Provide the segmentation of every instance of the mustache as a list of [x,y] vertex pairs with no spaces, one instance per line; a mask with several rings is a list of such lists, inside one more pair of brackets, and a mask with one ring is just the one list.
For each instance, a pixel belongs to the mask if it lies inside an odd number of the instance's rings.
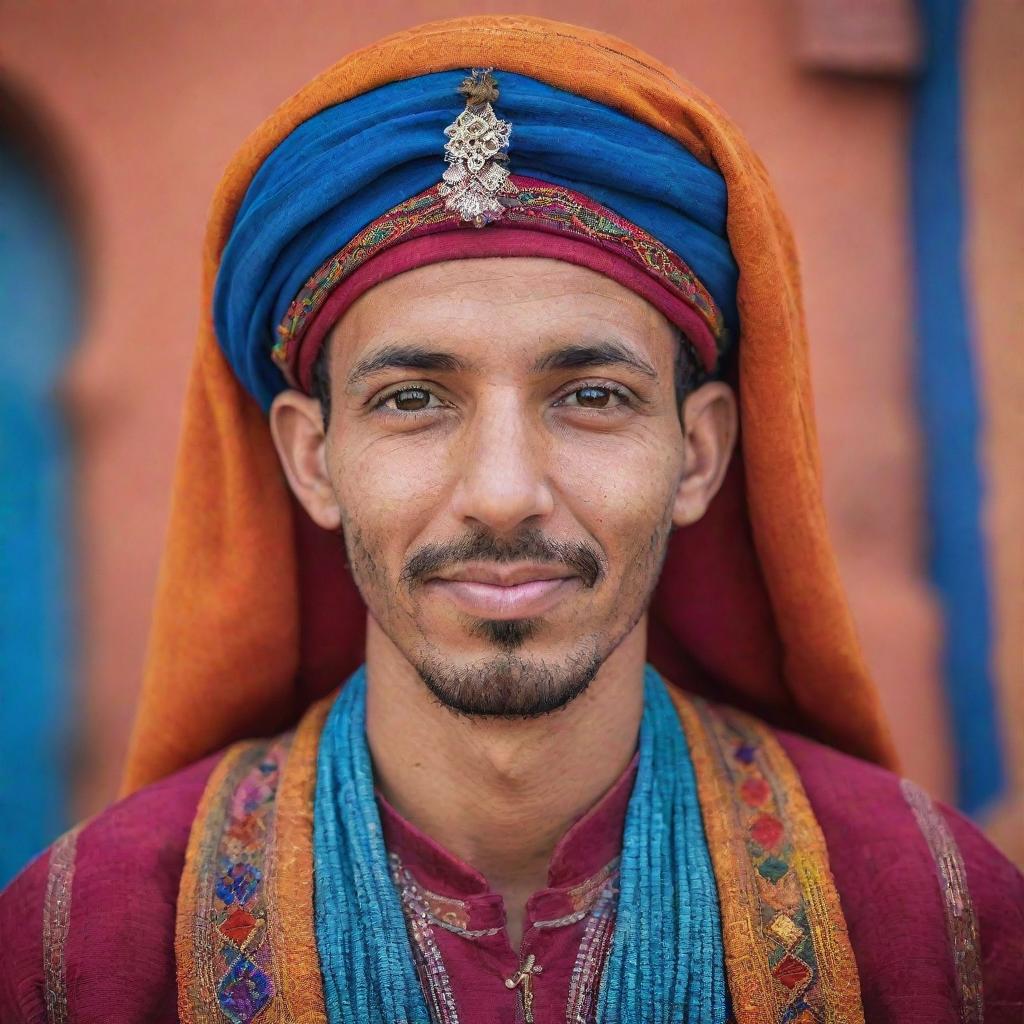
[[586,587],[591,588],[605,575],[601,557],[594,547],[582,541],[566,542],[547,537],[539,529],[527,529],[510,540],[502,540],[488,532],[479,532],[457,540],[428,544],[413,555],[406,563],[401,574],[401,580],[409,586],[421,584],[444,569],[466,562],[490,561],[501,564],[528,561],[564,565],[580,578]]

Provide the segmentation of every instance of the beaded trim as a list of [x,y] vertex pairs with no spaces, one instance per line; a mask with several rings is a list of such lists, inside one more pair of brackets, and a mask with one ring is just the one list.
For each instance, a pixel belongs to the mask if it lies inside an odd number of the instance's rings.
[[617,856],[596,873],[568,891],[567,895],[574,911],[560,918],[535,921],[533,926],[541,929],[562,927],[581,920],[592,911],[596,904],[604,895],[609,885],[615,886],[618,878],[621,857]]
[[589,911],[590,916],[572,969],[566,1015],[567,1024],[591,1024],[595,1019],[601,978],[611,948],[616,916],[618,891],[617,872],[608,877]]
[[76,826],[58,839],[51,848],[43,910],[43,937],[46,1010],[48,1024],[66,1024],[69,1013],[64,953],[69,931],[73,880],[75,872],[77,841],[80,826]]
[[902,795],[911,809],[919,829],[926,841],[938,875],[960,1006],[959,1020],[964,1024],[982,1024],[984,1012],[980,946],[977,918],[966,879],[965,866],[959,847],[947,823],[928,794],[912,781],[904,778],[900,784]]
[[[654,277],[694,309],[710,329],[720,353],[729,341],[723,318],[709,292],[684,260],[646,231],[584,195],[567,188],[513,175],[510,179],[518,191],[517,204],[505,210],[501,224],[572,235],[615,252]],[[436,185],[398,205],[367,226],[317,269],[294,299],[277,330],[278,337],[271,356],[293,387],[296,383],[295,364],[300,340],[311,322],[336,286],[379,253],[409,239],[442,231],[465,229],[461,215],[448,209],[440,185]]]
[[586,917],[588,910],[580,910],[554,919],[542,920],[533,922],[533,927],[540,929],[553,929],[570,925],[576,923]]
[[[432,914],[427,898],[411,873],[395,854],[389,854],[389,860],[394,884],[400,898],[421,984],[429,1006],[434,1024],[458,1024],[459,1018],[446,966],[433,934],[433,925],[442,923]],[[474,937],[473,933],[458,930],[466,937]],[[497,933],[495,929],[478,935]]]
[[706,833],[719,889],[726,961],[733,1011],[737,1024],[864,1024],[857,968],[829,863],[826,845],[797,773],[768,726],[739,711],[675,693],[675,699],[693,757]]

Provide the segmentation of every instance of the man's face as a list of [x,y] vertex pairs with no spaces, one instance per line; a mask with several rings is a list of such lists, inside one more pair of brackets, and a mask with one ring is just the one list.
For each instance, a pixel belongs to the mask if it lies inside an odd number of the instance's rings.
[[598,273],[552,260],[516,258],[467,260],[431,265],[386,281],[365,294],[338,323],[330,342],[331,417],[320,451],[322,501],[309,510],[322,525],[341,523],[353,575],[372,617],[439,699],[454,710],[477,715],[530,716],[561,707],[585,688],[609,654],[641,619],[660,570],[687,470],[687,453],[674,386],[677,337],[667,320],[645,300]]

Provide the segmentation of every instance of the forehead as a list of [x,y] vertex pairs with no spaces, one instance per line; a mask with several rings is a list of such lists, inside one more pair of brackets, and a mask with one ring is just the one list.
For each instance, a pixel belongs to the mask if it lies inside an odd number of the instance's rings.
[[472,362],[506,360],[518,353],[534,358],[542,348],[564,344],[615,341],[634,347],[657,365],[673,358],[675,337],[668,320],[648,301],[617,282],[594,271],[557,260],[529,257],[461,259],[428,265],[384,281],[361,296],[332,330],[332,363],[349,364],[391,344],[427,344],[471,357]]

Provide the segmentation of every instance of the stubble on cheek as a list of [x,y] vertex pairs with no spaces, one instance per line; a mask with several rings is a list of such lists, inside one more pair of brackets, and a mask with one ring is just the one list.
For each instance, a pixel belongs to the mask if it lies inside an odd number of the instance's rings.
[[388,610],[393,602],[385,600],[383,592],[387,585],[382,567],[384,563],[378,549],[366,535],[348,516],[343,513],[341,533],[346,550],[350,570],[354,581],[365,604],[372,610],[375,617],[381,620],[381,614]]
[[636,542],[622,552],[624,572],[620,580],[618,595],[615,602],[616,607],[630,610],[627,632],[634,627],[648,607],[658,582],[667,553],[672,524],[670,511],[648,532],[637,535]]

